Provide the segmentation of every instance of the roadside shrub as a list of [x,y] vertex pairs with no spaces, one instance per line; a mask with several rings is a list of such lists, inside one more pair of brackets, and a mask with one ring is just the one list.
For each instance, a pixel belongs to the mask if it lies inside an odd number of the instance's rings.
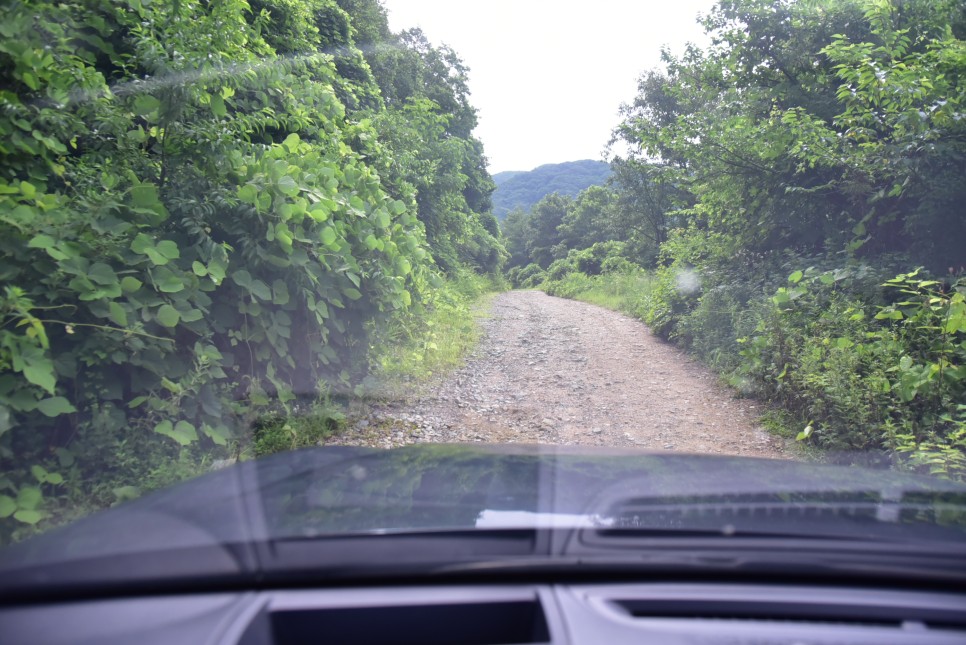
[[383,390],[404,387],[413,382],[422,381],[458,366],[478,340],[477,311],[474,304],[487,294],[503,290],[507,286],[501,278],[493,276],[481,276],[471,271],[454,271],[445,281],[439,282],[434,290],[428,294],[420,311],[408,311],[389,322],[373,330],[372,345],[369,356],[372,369],[360,391],[367,395],[380,395]]
[[623,257],[608,256],[602,261],[600,267],[600,272],[604,274],[627,274],[642,270],[640,266]]
[[568,255],[568,257],[556,260],[551,263],[546,270],[546,281],[557,281],[562,279],[566,276],[571,273],[577,272],[576,262],[573,255]]
[[546,277],[546,273],[537,263],[532,263],[524,267],[514,267],[508,274],[508,279],[514,286],[524,288],[532,288],[543,282]]
[[[851,269],[831,272],[794,272],[769,301],[753,334],[743,339],[741,374],[753,382],[755,390],[810,421],[808,439],[832,450],[875,450],[905,453],[914,467],[922,467],[940,454],[954,455],[961,445],[958,435],[962,419],[961,401],[966,400],[966,283],[961,279],[944,291],[939,282],[920,277],[918,272],[901,275],[884,283],[885,290],[898,292],[903,298],[891,305],[864,297],[851,284],[857,272]],[[958,458],[944,458],[934,471],[948,474],[957,472]]]
[[[94,495],[104,481],[123,488],[107,470],[105,452],[142,447],[146,459],[233,450],[254,418],[326,383],[345,384],[366,369],[369,330],[418,305],[435,269],[411,197],[382,181],[379,172],[391,164],[370,123],[351,119],[338,96],[354,84],[361,94],[379,92],[371,77],[343,80],[329,55],[307,53],[292,60],[277,54],[262,36],[271,26],[260,18],[250,25],[245,3],[52,3],[41,0],[4,7],[2,21],[16,37],[0,43],[5,109],[0,116],[3,175],[0,182],[0,516],[0,542],[16,528],[55,521],[64,507],[48,497]],[[140,473],[120,468],[140,485],[161,465],[144,461]]]
[[597,275],[601,273],[603,263],[609,259],[621,259],[625,246],[623,242],[615,241],[597,242],[587,249],[571,251],[568,258],[575,266],[577,270],[587,275]]
[[726,372],[736,369],[741,361],[738,339],[752,332],[757,322],[755,307],[760,303],[740,298],[741,293],[731,285],[718,285],[707,290],[702,294],[693,310],[681,316],[673,336],[713,367]]
[[252,456],[259,457],[284,451],[317,446],[345,426],[345,414],[324,397],[312,403],[304,410],[295,409],[291,415],[276,414],[263,417],[254,422],[251,450]]
[[593,276],[588,276],[578,271],[572,271],[555,280],[548,279],[544,284],[544,290],[550,295],[572,299],[593,288],[597,283],[597,278]]

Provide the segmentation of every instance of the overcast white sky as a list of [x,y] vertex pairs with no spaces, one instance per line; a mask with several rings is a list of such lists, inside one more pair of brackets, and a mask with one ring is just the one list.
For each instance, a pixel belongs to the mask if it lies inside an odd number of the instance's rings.
[[419,25],[433,44],[445,43],[455,49],[470,68],[471,101],[480,113],[476,134],[484,144],[491,172],[531,169],[542,164],[584,159],[599,159],[618,118],[619,105],[635,98],[637,77],[644,71],[660,65],[660,48],[664,44],[681,53],[686,42],[706,43],[696,19],[698,13],[707,13],[714,0],[387,0],[383,0],[393,32]]

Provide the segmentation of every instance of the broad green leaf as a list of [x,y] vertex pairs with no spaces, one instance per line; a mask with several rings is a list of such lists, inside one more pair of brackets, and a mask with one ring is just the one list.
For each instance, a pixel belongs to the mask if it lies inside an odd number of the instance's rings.
[[251,293],[262,300],[268,301],[272,299],[272,294],[267,284],[260,280],[257,279],[252,281],[250,288]]
[[802,271],[799,270],[794,272],[788,277],[788,281],[794,284],[800,282],[804,275]]
[[346,295],[349,299],[353,300],[357,300],[361,298],[362,294],[358,290],[353,288],[342,289],[342,293]]
[[122,278],[120,284],[123,291],[127,293],[132,293],[140,289],[143,283],[139,280],[131,276],[126,276]]
[[66,398],[57,396],[45,399],[38,402],[37,409],[43,414],[49,417],[55,417],[64,414],[76,412],[76,409]]
[[213,258],[209,263],[207,267],[208,274],[211,280],[216,284],[221,284],[225,277],[226,273],[226,266],[218,260]]
[[220,94],[210,94],[210,105],[212,113],[217,117],[220,118],[227,116],[227,111],[224,99]]
[[175,308],[168,304],[164,304],[159,309],[156,315],[156,318],[159,323],[167,327],[172,328],[176,326],[180,319],[180,313]]
[[0,495],[0,520],[11,516],[16,511],[17,507],[16,503],[13,498],[6,495]]
[[171,438],[183,446],[187,446],[198,438],[194,426],[185,421],[180,421],[174,425],[166,419],[155,426],[155,432]]
[[308,213],[309,215],[315,222],[320,223],[326,221],[329,216],[329,210],[321,203],[315,203],[309,208]]
[[900,310],[892,309],[885,309],[876,314],[875,318],[880,320],[885,319],[898,320],[902,320],[904,317]]
[[16,501],[18,508],[28,510],[36,509],[42,501],[42,492],[40,488],[32,486],[24,486],[19,489]]
[[43,514],[39,511],[31,509],[21,509],[14,513],[13,517],[18,521],[31,525],[35,524],[43,518]]
[[145,250],[145,255],[151,260],[154,265],[162,266],[168,264],[169,259],[162,254],[155,248],[152,247]]
[[56,245],[56,239],[44,234],[40,234],[33,237],[27,244],[28,248],[49,249]]
[[204,264],[198,261],[192,261],[192,270],[197,276],[202,277],[208,275],[208,271]]
[[109,318],[116,324],[122,327],[126,327],[128,324],[127,315],[125,310],[122,305],[117,302],[113,301],[109,303]]
[[257,205],[258,191],[254,185],[246,184],[238,188],[238,196],[241,201],[253,205]]
[[187,421],[181,420],[176,423],[174,427],[174,433],[179,437],[187,439],[188,443],[198,440],[198,437],[195,426]]
[[54,485],[59,485],[64,483],[64,477],[59,473],[53,472],[48,474],[46,478],[47,483]]
[[25,378],[31,383],[40,387],[50,393],[53,393],[56,383],[56,378],[53,363],[47,357],[35,357],[23,366],[22,372]]
[[290,294],[287,286],[285,282],[281,280],[274,280],[272,286],[273,297],[272,300],[273,304],[284,306],[290,302]]
[[283,146],[291,153],[296,152],[301,141],[299,135],[295,133],[290,133],[282,143]]
[[55,453],[61,466],[66,468],[71,466],[75,461],[74,454],[69,450],[65,448],[56,448]]
[[240,269],[240,270],[233,272],[231,276],[233,281],[238,285],[246,288],[250,287],[252,279],[250,273],[244,269]]
[[208,424],[203,424],[202,428],[202,432],[212,440],[216,444],[222,446],[227,445],[231,433],[228,427],[220,424],[216,426],[212,426]]
[[185,287],[183,280],[178,275],[168,272],[170,273],[158,275],[155,284],[160,291],[166,293],[177,293],[183,290]]
[[331,245],[335,241],[337,236],[335,230],[331,227],[326,226],[321,233],[321,241],[327,246]]
[[144,254],[149,249],[154,249],[154,241],[147,235],[143,233],[139,233],[132,242],[130,247],[135,253]]
[[144,395],[133,398],[126,406],[130,409],[136,408],[146,402],[149,398],[149,396]]
[[156,246],[157,251],[166,258],[170,260],[180,258],[180,251],[176,243],[170,240],[161,240]]
[[88,279],[97,284],[104,285],[108,285],[117,284],[118,280],[117,276],[113,269],[108,264],[98,262],[91,265],[88,270],[87,275]]
[[132,205],[137,208],[155,209],[161,206],[158,188],[152,184],[141,184],[131,188],[130,191]]
[[160,110],[161,104],[158,98],[148,95],[139,95],[134,102],[134,108],[136,113],[141,116],[152,116]]
[[290,197],[294,196],[299,193],[299,188],[294,178],[289,175],[284,175],[278,180],[277,185],[278,189],[284,194]]
[[188,323],[197,321],[203,319],[203,312],[199,309],[193,308],[186,311],[181,311],[181,320]]

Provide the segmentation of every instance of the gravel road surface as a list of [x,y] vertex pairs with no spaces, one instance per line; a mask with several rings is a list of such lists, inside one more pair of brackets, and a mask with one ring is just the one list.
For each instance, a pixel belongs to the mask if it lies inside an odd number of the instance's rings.
[[787,458],[784,442],[766,432],[759,423],[756,402],[735,397],[731,391],[719,384],[714,374],[682,351],[652,336],[643,324],[624,315],[585,303],[552,297],[538,291],[510,291],[494,297],[489,315],[481,321],[484,338],[465,366],[419,393],[378,404],[366,418],[354,420],[348,430],[326,443],[386,447],[425,442],[488,442],[633,447],[649,450]]

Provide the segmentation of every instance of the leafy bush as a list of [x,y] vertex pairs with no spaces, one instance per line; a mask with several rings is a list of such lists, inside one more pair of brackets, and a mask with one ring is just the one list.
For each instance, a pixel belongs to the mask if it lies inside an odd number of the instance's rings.
[[600,273],[607,274],[628,274],[641,269],[641,267],[626,258],[622,257],[608,256],[600,263]]
[[576,261],[572,255],[568,255],[567,257],[556,260],[551,263],[546,270],[546,281],[557,281],[562,279],[569,274],[577,272]]
[[513,286],[524,288],[532,288],[543,282],[546,278],[546,273],[537,263],[532,263],[524,267],[514,267],[507,273],[507,278]]
[[550,295],[566,298],[576,298],[583,293],[594,288],[598,281],[595,276],[588,276],[578,271],[563,274],[559,279],[548,279],[543,285],[543,289]]
[[494,276],[483,276],[465,270],[454,273],[427,296],[425,307],[420,312],[408,312],[376,330],[372,338],[371,358],[374,373],[363,382],[369,391],[400,387],[413,381],[423,381],[459,366],[478,340],[479,330],[476,321],[477,312],[474,305],[486,294],[505,289],[504,281]]
[[[244,451],[251,422],[292,405],[297,395],[314,397],[327,386],[344,386],[368,369],[371,334],[437,304],[427,295],[438,280],[422,217],[407,166],[399,171],[385,148],[395,142],[378,119],[363,119],[356,110],[381,110],[380,88],[352,42],[350,18],[331,0],[253,10],[246,2],[94,3],[33,0],[0,8],[6,37],[0,43],[3,110],[0,120],[0,509],[0,541],[28,527],[71,515],[67,499],[92,504],[113,502],[113,490],[164,482],[215,454]],[[432,231],[441,246],[459,233],[458,249],[478,265],[496,269],[503,260],[495,222],[472,209],[486,209],[490,186],[483,170],[468,178],[461,168],[483,154],[468,137],[446,136],[461,183],[421,200],[428,208],[458,192],[463,198],[451,228]],[[456,127],[437,108],[424,110],[428,129]],[[346,52],[338,61],[325,52],[331,47]]]
[[[725,374],[745,395],[754,395],[781,406],[787,419],[809,429],[798,437],[834,453],[876,452],[885,459],[899,459],[902,466],[948,477],[966,477],[966,407],[961,402],[966,400],[966,279],[960,278],[944,284],[913,271],[882,282],[883,269],[857,265],[831,270],[794,271],[770,297],[762,294],[736,276],[722,284],[698,287],[673,264],[650,275],[636,272],[588,276],[574,270],[544,284],[548,294],[594,302],[641,317],[668,337],[689,348]],[[723,279],[723,272],[707,271],[713,279]]]
[[[743,341],[741,373],[755,383],[754,389],[812,421],[812,440],[835,450],[888,450],[911,454],[910,464],[926,465],[937,454],[953,455],[961,443],[957,438],[962,421],[960,403],[966,396],[966,283],[961,279],[943,291],[938,281],[920,278],[917,272],[901,275],[884,283],[886,290],[896,290],[905,297],[901,301],[888,305],[862,298],[849,284],[854,272],[843,270],[835,272],[794,272],[787,286],[779,289],[763,312],[755,332]],[[946,459],[945,473],[957,473],[957,459]],[[936,473],[943,470],[932,461]]]
[[581,250],[571,250],[568,256],[574,264],[577,270],[587,275],[599,275],[602,271],[604,261],[621,259],[625,246],[623,242],[613,241],[595,243],[588,248]]

